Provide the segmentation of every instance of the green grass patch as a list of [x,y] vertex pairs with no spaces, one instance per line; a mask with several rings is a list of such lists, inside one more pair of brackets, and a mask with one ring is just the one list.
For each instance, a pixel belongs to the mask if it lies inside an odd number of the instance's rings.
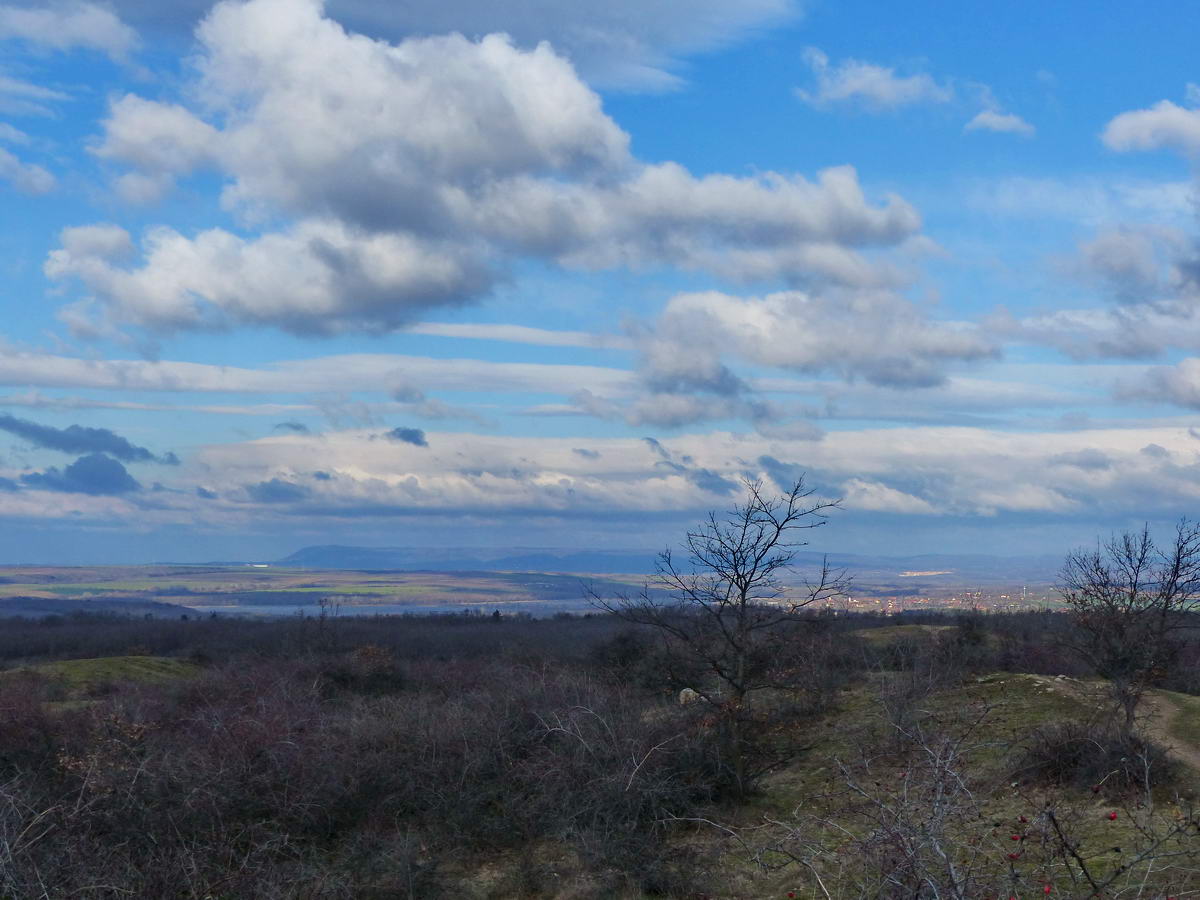
[[1171,723],[1170,736],[1196,749],[1200,749],[1200,697],[1168,691],[1157,692],[1178,710],[1178,714]]
[[146,684],[163,683],[195,676],[200,668],[189,661],[153,656],[120,656],[59,661],[33,665],[0,673],[0,677],[7,677],[23,671],[40,675],[60,683],[71,696],[85,695],[103,685],[118,683],[135,683]]
[[920,625],[914,624],[858,629],[850,633],[874,644],[885,644],[909,640],[931,640],[937,637],[950,637],[957,630],[957,626],[951,625]]

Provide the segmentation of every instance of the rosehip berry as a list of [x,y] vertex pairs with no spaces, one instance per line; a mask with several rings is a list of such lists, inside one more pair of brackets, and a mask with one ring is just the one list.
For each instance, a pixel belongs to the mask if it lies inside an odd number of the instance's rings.
[[1109,820],[1114,821],[1118,819],[1118,813],[1115,811],[1111,811],[1108,815]]

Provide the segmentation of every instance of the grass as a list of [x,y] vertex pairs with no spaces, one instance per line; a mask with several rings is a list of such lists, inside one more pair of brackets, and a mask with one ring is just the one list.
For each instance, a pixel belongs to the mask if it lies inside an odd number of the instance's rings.
[[1190,746],[1200,749],[1200,697],[1166,691],[1159,691],[1160,695],[1166,699],[1178,709],[1178,714],[1171,724],[1170,733],[1172,737]]
[[76,699],[87,695],[106,685],[120,683],[156,684],[195,676],[200,670],[198,666],[188,661],[161,657],[132,655],[128,656],[67,660],[32,665],[0,673],[0,677],[10,677],[18,673],[25,672],[43,676],[60,684],[68,694],[68,699]]
[[880,645],[915,639],[928,640],[941,636],[950,636],[958,627],[954,625],[920,625],[915,624],[859,629],[852,633],[873,645]]
[[[1092,683],[1028,674],[993,673],[929,695],[915,703],[918,717],[929,728],[981,716],[964,769],[982,801],[977,814],[948,833],[964,847],[969,834],[1002,878],[1015,878],[1013,894],[1027,897],[1051,882],[1058,896],[1074,896],[1066,867],[1048,851],[1054,839],[1043,810],[1052,805],[1070,819],[1072,832],[1096,877],[1107,877],[1126,857],[1112,848],[1134,846],[1139,828],[1152,819],[1161,827],[1176,811],[1166,791],[1153,811],[1140,808],[1134,800],[1107,792],[1032,783],[1013,770],[1022,741],[1038,728],[1062,722],[1088,720],[1096,710],[1085,700],[1098,686]],[[806,726],[799,736],[810,748],[796,763],[766,779],[763,794],[739,814],[735,824],[769,834],[762,823],[772,821],[777,836],[790,824],[811,842],[845,849],[865,826],[845,814],[849,802],[838,766],[849,765],[876,796],[894,801],[905,788],[905,771],[917,762],[878,755],[865,767],[860,748],[886,746],[889,726],[883,717],[879,689],[884,680],[904,673],[877,673],[840,695],[837,709]],[[727,851],[722,869],[751,896],[823,896],[809,870],[794,864],[773,873],[759,869],[713,832],[714,852]],[[814,855],[810,860],[835,896],[852,896],[861,874],[840,851]],[[1200,697],[1166,695],[1180,709],[1171,736],[1200,749]],[[1180,896],[1200,896],[1200,883],[1185,885],[1196,893],[1181,890],[1181,877],[1139,870],[1137,876]],[[1009,867],[1010,833],[1028,831],[1029,843],[1019,843],[1023,856]],[[1114,810],[1120,810],[1116,821],[1107,817]]]

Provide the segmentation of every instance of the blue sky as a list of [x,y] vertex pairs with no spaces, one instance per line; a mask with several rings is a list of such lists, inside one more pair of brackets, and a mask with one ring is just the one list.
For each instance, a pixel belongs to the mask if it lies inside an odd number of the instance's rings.
[[1175,3],[971,4],[690,0],[638,3],[328,0],[18,3],[0,7],[0,562],[81,562],[271,558],[308,543],[657,548],[708,509],[728,507],[746,477],[783,487],[802,472],[823,496],[844,498],[844,510],[813,546],[836,551],[1054,553],[1112,530],[1196,514],[1200,494],[1200,260],[1196,216],[1200,99],[1190,17]]

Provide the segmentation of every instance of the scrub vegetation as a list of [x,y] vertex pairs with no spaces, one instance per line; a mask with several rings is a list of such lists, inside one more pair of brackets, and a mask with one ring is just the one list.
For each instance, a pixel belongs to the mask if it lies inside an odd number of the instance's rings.
[[79,616],[3,622],[0,636],[0,897],[787,897],[1009,897],[1044,893],[1070,897],[1194,896],[1200,889],[1200,834],[1191,804],[1200,779],[1187,757],[1196,754],[1200,645],[1182,640],[1177,665],[1146,693],[1171,714],[1139,720],[1132,738],[1115,729],[1107,684],[1062,648],[1074,634],[1070,616],[1052,612],[892,618],[800,611],[781,625],[775,655],[754,660],[776,675],[754,698],[753,784],[730,784],[719,694],[681,705],[682,688],[715,689],[684,669],[656,629],[600,614],[543,620],[473,615],[248,621]]

